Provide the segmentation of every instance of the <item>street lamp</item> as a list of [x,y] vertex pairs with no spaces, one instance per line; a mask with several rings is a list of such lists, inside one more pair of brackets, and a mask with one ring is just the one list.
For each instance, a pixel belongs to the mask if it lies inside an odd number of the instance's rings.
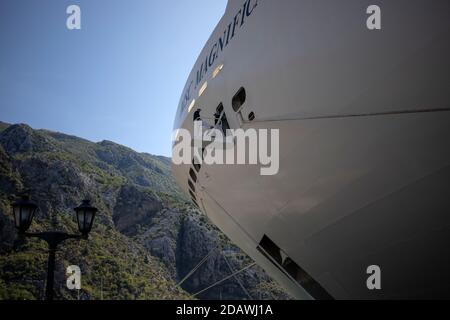
[[91,230],[95,216],[95,215],[98,210],[97,208],[91,206],[90,204],[90,200],[83,200],[82,204],[74,209],[76,213],[79,231],[85,236],[87,236]]
[[59,244],[68,239],[88,239],[88,235],[91,230],[95,216],[97,212],[97,208],[91,206],[89,200],[84,200],[78,207],[74,208],[77,217],[78,227],[81,235],[74,235],[56,231],[36,233],[27,233],[37,208],[35,204],[31,202],[28,195],[23,195],[20,200],[13,203],[12,206],[15,224],[15,226],[21,235],[32,238],[38,238],[47,242],[49,250],[46,289],[46,300],[53,300],[54,275],[56,255],[56,251]]
[[22,195],[21,200],[17,201],[12,204],[15,224],[15,227],[22,233],[26,232],[30,226],[35,213],[37,209],[36,205],[30,201],[29,195]]

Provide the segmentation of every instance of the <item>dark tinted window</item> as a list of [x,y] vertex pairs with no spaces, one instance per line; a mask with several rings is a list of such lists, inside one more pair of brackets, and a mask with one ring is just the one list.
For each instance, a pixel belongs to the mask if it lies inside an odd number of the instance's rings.
[[188,184],[192,191],[195,192],[195,187],[193,183],[191,182],[193,181],[188,180]]
[[214,115],[214,121],[215,125],[219,122],[223,111],[223,105],[221,102],[218,107],[216,109],[216,113]]
[[260,243],[260,245],[275,261],[281,265],[282,261],[281,252],[280,248],[270,239],[265,235],[264,235]]
[[271,239],[264,235],[259,245],[258,250],[262,252],[265,256],[269,255],[278,264],[275,264],[278,268],[284,270],[284,272],[288,274],[304,288],[313,298],[318,299],[326,300],[333,299],[331,295],[314,279],[303,269],[294,261],[289,257],[285,257],[284,262],[282,258],[281,250]]
[[196,183],[197,181],[197,176],[193,169],[191,168],[189,172],[189,174],[193,182]]
[[242,86],[235,95],[232,100],[232,106],[234,111],[237,112],[245,102],[246,100],[246,92],[244,88]]
[[223,134],[226,136],[227,134],[227,130],[231,129],[230,128],[226,115],[224,112],[224,108],[222,103],[220,103],[218,107],[216,109],[216,114],[215,112],[214,117],[215,125],[216,125],[220,122],[218,129],[221,129]]
[[194,160],[193,158],[192,163],[196,171],[199,172],[201,169],[201,164],[195,162],[195,158]]

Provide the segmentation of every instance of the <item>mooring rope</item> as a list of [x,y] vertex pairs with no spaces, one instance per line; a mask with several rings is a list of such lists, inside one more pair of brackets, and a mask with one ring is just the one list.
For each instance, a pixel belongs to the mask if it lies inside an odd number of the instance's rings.
[[[249,298],[251,300],[253,300],[252,296],[250,294],[241,281],[237,276],[234,277],[242,289]],[[234,269],[229,262],[224,253],[223,256],[223,257],[229,269],[232,273],[235,271]]]
[[229,279],[246,270],[257,264],[255,262],[237,271],[230,275],[219,281],[196,293],[191,296],[194,297],[222,283]]
[[182,282],[183,283],[193,274],[204,264],[211,255],[217,248],[218,247],[214,247],[197,265],[176,285],[181,286]]

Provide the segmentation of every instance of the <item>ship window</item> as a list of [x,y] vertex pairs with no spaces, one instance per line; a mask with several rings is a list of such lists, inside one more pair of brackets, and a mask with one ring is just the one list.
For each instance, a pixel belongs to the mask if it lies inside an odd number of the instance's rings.
[[272,261],[276,261],[275,265],[281,270],[288,274],[308,292],[314,299],[329,300],[334,298],[314,279],[283,251],[268,237],[264,235],[257,249],[265,256],[269,256],[273,259],[268,258]]
[[188,180],[188,184],[192,191],[195,192],[195,187],[191,180]]
[[194,183],[198,182],[197,181],[197,176],[193,169],[191,168],[189,172],[189,174]]
[[214,79],[220,72],[223,69],[224,65],[222,64],[218,66],[213,72],[212,78]]
[[190,190],[189,191],[189,192],[193,200],[196,200],[196,197],[194,193]]
[[193,158],[192,163],[196,171],[199,172],[201,169],[201,163],[200,165],[199,161],[197,161],[194,159]]
[[196,101],[194,100],[196,99],[193,99],[188,108],[188,113],[190,113],[194,107]]
[[217,108],[216,107],[216,112],[214,115],[214,123],[217,128],[222,131],[223,135],[226,136],[227,132],[230,128],[226,115],[224,111],[224,108],[222,103],[221,102]]
[[246,92],[244,88],[242,87],[241,87],[232,99],[232,106],[234,111],[237,112],[245,102],[246,100]]
[[281,252],[280,248],[269,238],[265,235],[264,236],[262,240],[261,239],[260,245],[275,261],[281,265],[282,261]]
[[208,84],[206,81],[201,87],[199,91],[199,97],[204,93],[207,88]]
[[214,115],[214,124],[217,125],[217,124],[220,120],[222,116],[223,110],[223,105],[221,102],[218,107],[216,109],[216,113]]

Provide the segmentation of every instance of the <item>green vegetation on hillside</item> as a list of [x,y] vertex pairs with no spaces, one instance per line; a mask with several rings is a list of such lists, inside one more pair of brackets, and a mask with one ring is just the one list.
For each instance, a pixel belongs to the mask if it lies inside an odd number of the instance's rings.
[[[11,210],[11,196],[30,188],[31,197],[40,206],[31,231],[61,230],[72,233],[78,232],[72,209],[86,197],[90,198],[99,210],[89,240],[68,240],[61,247],[57,254],[55,289],[57,299],[190,299],[193,293],[228,275],[230,271],[221,254],[222,247],[241,253],[226,237],[192,206],[178,188],[171,174],[170,159],[137,152],[109,141],[95,143],[72,136],[45,130],[34,130],[26,125],[10,125],[0,122],[0,299],[42,299],[44,295],[47,254],[46,243],[35,239],[19,238],[13,226]],[[255,297],[286,297],[283,292],[271,289],[258,289],[277,287],[259,268],[239,276]],[[219,298],[226,291],[228,298],[246,298],[247,294],[235,280],[229,280],[220,287],[209,291],[199,298]],[[67,290],[65,270],[70,265],[78,265],[82,272],[82,288],[79,292]],[[214,257],[180,288],[175,284],[215,246],[219,248]],[[243,261],[235,259],[231,261],[236,269],[249,262],[247,257]]]

